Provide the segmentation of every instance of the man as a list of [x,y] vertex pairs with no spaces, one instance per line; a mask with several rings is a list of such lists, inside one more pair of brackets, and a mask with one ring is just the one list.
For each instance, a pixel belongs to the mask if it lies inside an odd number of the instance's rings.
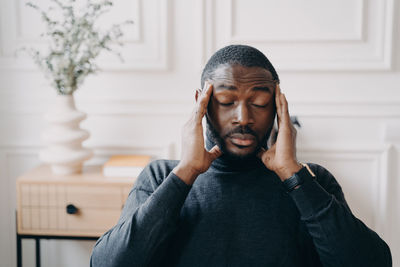
[[[164,160],[152,162],[140,175],[127,200],[118,224],[102,236],[95,245],[90,264],[95,267],[128,266],[342,266],[391,266],[391,253],[385,242],[352,214],[344,198],[341,188],[333,176],[324,168],[315,164],[303,165],[297,162],[295,144],[295,130],[290,121],[286,97],[280,92],[278,75],[268,59],[258,49],[241,45],[233,45],[222,48],[211,57],[202,74],[202,90],[196,90],[196,106],[183,131],[181,161]],[[278,131],[276,142],[268,149],[267,141],[273,127],[275,115],[277,115]],[[202,123],[203,116],[207,118],[207,133],[204,141]]]

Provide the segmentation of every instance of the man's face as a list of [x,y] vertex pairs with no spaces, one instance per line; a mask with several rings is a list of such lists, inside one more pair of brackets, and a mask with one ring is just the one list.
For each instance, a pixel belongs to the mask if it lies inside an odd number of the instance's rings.
[[259,67],[246,67],[236,64],[234,65],[220,65],[214,72],[213,78],[207,82],[213,84],[213,91],[208,108],[207,117],[209,130],[213,136],[214,141],[219,145],[223,153],[235,158],[247,158],[256,155],[261,146],[265,146],[269,135],[272,128],[275,115],[275,88],[276,84],[273,80],[272,74],[266,69]]

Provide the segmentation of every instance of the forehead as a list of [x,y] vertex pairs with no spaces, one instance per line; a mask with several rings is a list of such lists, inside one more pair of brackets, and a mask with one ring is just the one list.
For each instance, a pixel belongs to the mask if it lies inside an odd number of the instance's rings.
[[233,83],[250,82],[271,82],[273,79],[271,72],[263,68],[259,67],[247,67],[237,64],[232,65],[230,64],[225,64],[219,66],[214,70],[212,80],[217,81],[228,81]]

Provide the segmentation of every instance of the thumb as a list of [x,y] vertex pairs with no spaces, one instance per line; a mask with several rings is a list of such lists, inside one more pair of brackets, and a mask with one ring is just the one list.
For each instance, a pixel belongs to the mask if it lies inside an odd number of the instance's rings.
[[267,150],[265,148],[261,147],[260,151],[257,153],[257,157],[261,159],[262,159],[262,157],[266,152]]
[[211,162],[213,161],[217,158],[222,155],[222,153],[220,149],[216,144],[208,153],[208,154],[210,157]]
[[276,142],[272,147],[267,150],[265,150],[265,149],[259,152],[257,156],[266,164],[268,164],[274,156],[275,155],[276,147]]

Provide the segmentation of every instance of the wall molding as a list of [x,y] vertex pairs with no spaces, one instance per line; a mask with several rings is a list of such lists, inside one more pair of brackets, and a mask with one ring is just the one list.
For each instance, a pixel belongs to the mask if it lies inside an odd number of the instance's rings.
[[[142,2],[144,0],[132,0],[131,2],[134,7],[132,11],[134,15],[132,19],[134,19],[133,29],[128,29],[127,34],[129,36],[129,32],[133,30],[133,34],[129,37],[122,39],[126,43],[134,43],[143,42],[142,35],[142,23],[143,23],[141,14]],[[35,43],[46,44],[46,41],[41,38],[33,38],[27,37],[22,34],[21,13],[21,8],[28,8],[25,6],[26,0],[13,0],[15,11],[15,19],[16,23],[15,28],[15,40],[17,44],[24,43]],[[115,2],[114,5],[115,8]],[[41,6],[44,7],[46,6]]]
[[324,160],[335,161],[343,161],[344,159],[350,161],[370,161],[373,166],[374,173],[372,175],[372,180],[373,184],[370,185],[373,201],[373,218],[372,225],[367,225],[383,235],[388,235],[387,230],[387,223],[389,220],[391,205],[388,201],[389,197],[388,193],[390,192],[389,188],[395,183],[395,177],[390,177],[390,168],[394,168],[390,164],[390,157],[392,146],[390,145],[384,145],[386,146],[364,147],[353,147],[331,148],[302,148],[298,149],[299,158],[304,159],[316,158]]
[[268,38],[264,36],[245,36],[235,35],[234,27],[235,23],[234,10],[235,3],[238,0],[229,0],[229,4],[226,8],[226,11],[229,17],[229,26],[230,40],[235,43],[242,43],[246,42],[257,43],[276,43],[280,44],[301,43],[320,43],[324,44],[346,42],[360,42],[365,41],[366,25],[366,0],[358,0],[359,4],[359,19],[357,27],[357,32],[356,36],[351,37],[332,38],[334,37],[318,39],[310,38],[295,38],[291,37],[282,39],[278,39]]
[[[188,116],[193,108],[195,104],[191,101],[171,99],[136,99],[127,97],[123,99],[92,98],[90,99],[76,98],[77,108],[85,112],[90,116],[134,116],[138,115],[147,116],[153,116],[157,115],[164,116]],[[380,118],[400,118],[400,103],[396,101],[390,102],[349,102],[345,103],[337,101],[291,101],[290,106],[290,111],[292,115],[307,117],[354,118],[363,118],[367,117]],[[8,99],[0,100],[0,113],[12,115],[39,115],[47,112],[50,99],[44,99],[40,98],[34,99]]]
[[[135,24],[126,26],[125,28],[131,26],[135,29],[133,36],[122,41],[126,44],[121,48],[117,47],[116,50],[120,51],[124,58],[125,62],[120,62],[118,58],[113,55],[105,53],[101,54],[97,61],[100,68],[105,71],[129,71],[133,70],[148,71],[166,71],[169,67],[169,58],[168,53],[170,38],[170,24],[168,15],[171,2],[170,0],[154,0],[150,1],[136,0],[132,4],[138,9],[151,9],[153,12],[142,12],[142,16],[139,10],[133,10]],[[6,0],[0,4],[0,12],[3,11],[5,24],[14,26],[0,32],[3,37],[8,41],[0,43],[0,48],[3,48],[3,55],[0,54],[0,70],[35,71],[38,69],[31,59],[26,55],[22,53],[17,57],[14,50],[22,46],[44,47],[45,43],[39,39],[27,38],[21,35],[21,28],[20,1]],[[14,16],[4,14],[3,7],[8,7]]]
[[[202,40],[203,47],[200,52],[201,66],[205,64],[207,59],[219,48],[226,45],[236,43],[242,43],[256,46],[267,55],[271,55],[272,60],[279,71],[330,71],[391,70],[392,66],[392,53],[394,10],[394,0],[385,0],[377,2],[360,1],[361,24],[361,36],[352,40],[341,39],[335,40],[306,40],[296,39],[290,40],[268,39],[256,37],[248,37],[232,36],[233,8],[233,0],[224,0],[224,10],[218,10],[218,6],[212,1],[205,0],[197,5],[202,13],[199,30]],[[375,25],[380,25],[379,29],[372,29]],[[316,51],[320,51],[321,55],[317,55]],[[304,57],[298,55],[310,55]]]

